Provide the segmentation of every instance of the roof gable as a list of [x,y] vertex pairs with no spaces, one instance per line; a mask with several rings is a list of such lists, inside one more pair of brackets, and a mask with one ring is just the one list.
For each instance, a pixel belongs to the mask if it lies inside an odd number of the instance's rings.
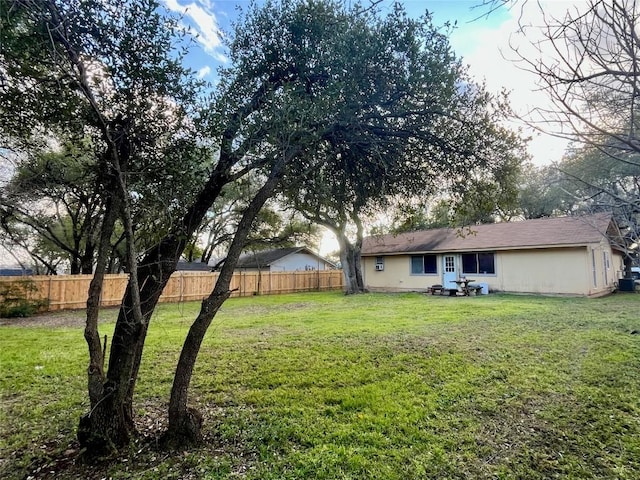
[[317,258],[330,265],[334,265],[332,263],[319,256],[306,247],[294,247],[277,249],[261,251],[243,254],[239,259],[235,268],[243,269],[244,268],[264,268],[270,266],[274,263],[290,255],[301,253],[307,254]]
[[365,238],[363,242],[362,255],[391,254],[418,252],[438,252],[538,248],[546,248],[564,246],[583,245],[600,242],[612,224],[611,213],[574,217],[559,217],[472,226],[461,229],[447,228],[425,230],[393,235],[374,236]]

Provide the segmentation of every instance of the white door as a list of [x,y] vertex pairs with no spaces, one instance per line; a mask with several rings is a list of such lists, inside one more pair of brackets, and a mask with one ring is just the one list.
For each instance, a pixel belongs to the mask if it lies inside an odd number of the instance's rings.
[[456,289],[458,285],[454,282],[457,280],[456,264],[454,255],[444,255],[443,258],[443,287],[446,288]]

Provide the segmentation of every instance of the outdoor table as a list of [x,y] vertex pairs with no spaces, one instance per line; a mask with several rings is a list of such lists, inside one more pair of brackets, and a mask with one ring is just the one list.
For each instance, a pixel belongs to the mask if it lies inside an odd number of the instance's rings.
[[469,284],[470,283],[474,282],[475,280],[465,278],[465,279],[456,280],[455,282],[464,296],[468,296],[470,295],[470,291]]

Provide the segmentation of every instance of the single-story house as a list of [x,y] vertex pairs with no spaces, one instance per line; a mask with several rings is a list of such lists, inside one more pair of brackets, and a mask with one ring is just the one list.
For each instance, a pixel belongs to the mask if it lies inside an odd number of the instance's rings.
[[620,236],[610,214],[594,214],[589,216],[549,218],[472,226],[461,229],[445,228],[368,237],[364,239],[362,251],[362,267],[365,286],[372,291],[424,291],[437,283],[451,289],[457,288],[456,280],[464,278],[485,286],[490,291],[594,296],[612,292],[623,271],[623,254],[612,240]]
[[321,257],[306,247],[296,246],[298,247],[284,248],[246,253],[241,256],[235,268],[244,271],[255,271],[272,272],[326,270],[335,269],[336,265],[329,261]]

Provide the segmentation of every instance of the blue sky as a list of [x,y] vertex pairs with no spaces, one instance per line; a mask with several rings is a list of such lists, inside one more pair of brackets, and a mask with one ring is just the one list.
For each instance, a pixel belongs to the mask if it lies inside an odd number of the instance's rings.
[[[216,67],[225,62],[224,51],[220,37],[231,29],[231,22],[238,16],[238,9],[246,9],[250,4],[250,0],[163,0],[169,10],[184,14],[184,22],[190,26],[192,30],[198,33],[198,46],[189,57],[192,68],[208,79],[214,79]],[[428,11],[432,13],[435,25],[443,25],[447,22],[457,22],[457,27],[451,37],[451,42],[457,54],[463,57],[475,50],[477,44],[471,41],[469,37],[472,32],[495,29],[509,16],[509,10],[503,7],[486,16],[487,9],[478,6],[480,0],[410,0],[402,2],[410,16],[418,17]],[[382,11],[391,8],[392,0],[383,0]]]
[[[436,25],[457,22],[457,26],[449,38],[454,51],[469,65],[470,74],[479,82],[484,81],[489,90],[495,92],[505,89],[510,93],[510,99],[513,109],[522,115],[537,106],[548,104],[546,96],[538,90],[535,77],[517,67],[509,58],[514,56],[509,46],[519,28],[519,21],[535,25],[540,19],[542,14],[560,15],[574,5],[584,5],[584,0],[510,0],[511,8],[501,7],[487,15],[487,7],[477,7],[483,0],[406,0],[402,2],[410,16],[418,16],[429,10],[432,14]],[[215,71],[226,59],[221,39],[225,31],[229,31],[232,21],[238,16],[238,8],[246,9],[250,5],[250,0],[162,0],[168,9],[183,14],[183,22],[198,34],[197,47],[188,57],[189,64],[202,78],[215,82]],[[524,124],[517,124],[525,129],[525,133],[533,138],[528,149],[535,164],[541,165],[560,160],[568,142],[528,129]],[[390,8],[393,0],[383,0],[382,10]]]

